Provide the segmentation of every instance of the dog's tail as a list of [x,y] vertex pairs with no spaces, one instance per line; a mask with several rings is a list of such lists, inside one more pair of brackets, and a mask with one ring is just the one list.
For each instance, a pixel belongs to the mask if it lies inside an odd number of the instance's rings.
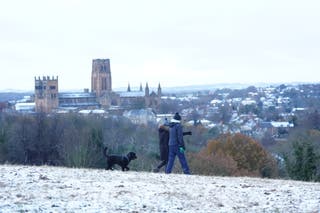
[[107,151],[108,149],[106,146],[103,151],[104,156],[107,157],[108,157]]

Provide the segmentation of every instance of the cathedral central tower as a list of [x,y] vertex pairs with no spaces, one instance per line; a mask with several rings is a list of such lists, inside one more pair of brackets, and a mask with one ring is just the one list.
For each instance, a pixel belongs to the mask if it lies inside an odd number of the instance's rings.
[[94,59],[92,63],[92,67],[91,84],[91,91],[95,93],[96,93],[97,97],[99,97],[106,93],[107,93],[112,91],[111,78],[110,60],[108,59]]

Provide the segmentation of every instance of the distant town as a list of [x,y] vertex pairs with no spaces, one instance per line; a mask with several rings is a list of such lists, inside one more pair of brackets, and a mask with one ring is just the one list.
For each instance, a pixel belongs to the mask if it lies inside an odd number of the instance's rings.
[[112,90],[111,82],[110,59],[93,59],[92,67],[91,91],[84,88],[83,92],[59,93],[58,77],[35,77],[35,90],[33,94],[25,94],[23,98],[17,93],[6,93],[0,94],[0,112],[29,114],[38,113],[77,113],[87,116],[93,115],[106,117],[115,115],[124,116],[137,124],[160,123],[165,117],[170,118],[174,112],[181,112],[186,125],[202,126],[208,129],[212,129],[218,133],[240,133],[260,139],[268,135],[273,138],[279,140],[286,138],[290,129],[299,126],[298,119],[312,113],[317,113],[320,105],[320,84],[304,84],[290,85],[284,84],[259,87],[251,86],[242,89],[222,88],[209,89],[203,88],[195,90],[181,91],[176,90],[163,93],[160,83],[155,91],[150,91],[148,83],[138,86],[136,90],[132,89],[129,83],[126,91],[116,92]]

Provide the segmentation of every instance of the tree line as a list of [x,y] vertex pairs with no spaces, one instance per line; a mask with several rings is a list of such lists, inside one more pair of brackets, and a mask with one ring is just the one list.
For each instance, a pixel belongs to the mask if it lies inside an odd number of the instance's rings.
[[[108,147],[109,153],[124,154],[130,151],[137,152],[138,159],[131,162],[130,168],[137,171],[150,171],[159,161],[159,147],[157,125],[151,123],[147,125],[135,125],[127,118],[120,116],[112,116],[105,118],[98,116],[86,116],[75,114],[55,114],[51,115],[41,114],[12,114],[0,113],[0,163],[35,165],[47,165],[73,167],[98,168],[105,168],[106,162],[103,152],[103,147]],[[242,134],[221,134],[214,128],[208,130],[200,125],[184,127],[186,131],[192,131],[192,136],[186,136],[185,141],[187,149],[187,157],[193,174],[208,175],[237,176],[249,176],[278,178],[278,177],[309,181],[320,181],[320,133],[319,129],[297,129],[291,133],[288,141],[272,146],[273,150],[265,147],[260,142]],[[179,164],[175,165],[174,172],[180,172]]]
[[[127,119],[123,117],[114,117],[106,118],[91,116],[86,117],[75,114],[65,114],[61,115],[57,114],[52,115],[38,114],[31,115],[11,114],[0,113],[0,162],[3,163],[39,165],[43,164],[60,166],[75,167],[105,168],[105,160],[102,153],[103,147],[108,147],[111,152],[118,153],[125,153],[130,151],[134,151],[138,153],[146,153],[150,150],[156,149],[156,142],[153,137],[156,133],[154,128],[146,129],[133,124]],[[147,169],[141,165],[139,169]]]

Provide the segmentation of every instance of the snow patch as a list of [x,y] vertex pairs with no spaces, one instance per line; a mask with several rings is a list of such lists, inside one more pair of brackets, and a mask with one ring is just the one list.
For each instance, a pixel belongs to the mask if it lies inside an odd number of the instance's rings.
[[0,165],[0,212],[320,212],[320,183],[265,179],[242,177],[214,177],[190,175],[137,172],[108,171],[101,169],[80,169],[44,166],[22,166]]

